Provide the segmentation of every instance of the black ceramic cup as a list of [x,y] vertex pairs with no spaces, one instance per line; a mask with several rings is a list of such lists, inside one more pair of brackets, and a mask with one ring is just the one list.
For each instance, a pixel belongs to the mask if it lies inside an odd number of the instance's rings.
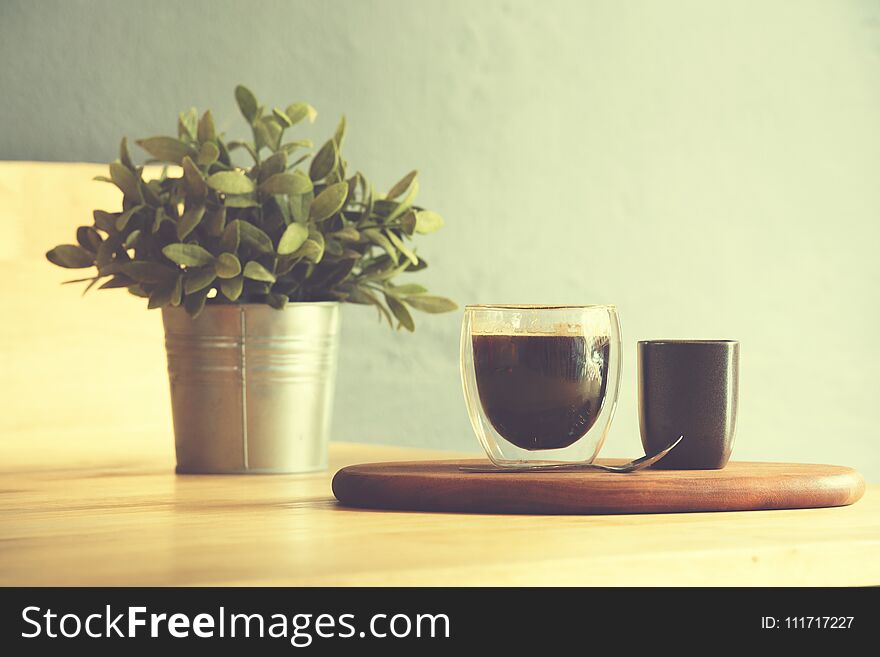
[[729,460],[735,434],[738,397],[739,343],[735,340],[658,340],[638,342],[638,365],[639,413],[642,444],[647,455],[659,451],[680,435],[685,438],[670,453],[652,467],[658,469],[723,469]]

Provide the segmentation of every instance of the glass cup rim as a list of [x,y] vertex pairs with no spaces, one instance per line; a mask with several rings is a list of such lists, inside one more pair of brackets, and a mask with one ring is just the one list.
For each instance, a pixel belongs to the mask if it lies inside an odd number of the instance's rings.
[[739,340],[723,339],[659,339],[655,340],[644,340],[638,341],[638,345],[716,345],[739,344]]
[[573,304],[569,305],[563,304],[556,305],[528,304],[467,304],[464,311],[473,310],[568,310],[591,309],[597,309],[616,310],[616,305],[612,304]]

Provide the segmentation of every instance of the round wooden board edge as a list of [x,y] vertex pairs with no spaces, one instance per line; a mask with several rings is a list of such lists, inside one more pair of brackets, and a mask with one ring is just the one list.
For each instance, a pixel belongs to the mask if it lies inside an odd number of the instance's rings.
[[[813,497],[806,501],[796,501],[791,490],[770,490],[758,488],[754,498],[747,497],[737,504],[718,496],[708,496],[699,500],[666,498],[656,501],[642,499],[638,504],[586,504],[581,500],[556,501],[549,503],[539,495],[510,497],[493,495],[493,487],[484,485],[485,479],[476,479],[464,488],[468,495],[445,496],[423,485],[407,488],[384,486],[378,469],[397,468],[398,472],[383,472],[384,480],[396,474],[401,482],[412,483],[415,474],[399,470],[408,466],[449,466],[446,479],[453,478],[458,465],[464,463],[487,463],[480,459],[457,459],[451,460],[403,461],[351,464],[335,472],[331,486],[335,497],[343,507],[369,510],[478,514],[549,515],[620,515],[804,509],[848,506],[858,501],[865,492],[865,481],[860,472],[848,466],[820,464],[763,462],[732,462],[728,465],[738,468],[759,465],[824,468],[822,486],[818,486]],[[711,478],[711,473],[720,471],[686,471],[652,470],[651,474],[673,481],[677,472],[700,473],[703,478]],[[789,488],[804,480],[796,475],[783,480]],[[547,483],[533,474],[529,474],[529,485]],[[623,462],[623,459],[600,459],[605,463]],[[620,477],[625,475],[600,473],[601,477]],[[508,475],[491,474],[499,479]],[[606,490],[613,490],[612,486],[605,486]]]

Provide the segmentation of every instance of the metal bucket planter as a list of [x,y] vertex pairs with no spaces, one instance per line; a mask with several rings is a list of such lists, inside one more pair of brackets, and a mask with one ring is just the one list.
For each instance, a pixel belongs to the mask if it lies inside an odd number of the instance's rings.
[[190,318],[182,308],[163,308],[178,473],[299,473],[325,469],[336,373],[339,319],[339,304],[335,302],[293,303],[281,311],[262,304],[208,305],[196,319]]

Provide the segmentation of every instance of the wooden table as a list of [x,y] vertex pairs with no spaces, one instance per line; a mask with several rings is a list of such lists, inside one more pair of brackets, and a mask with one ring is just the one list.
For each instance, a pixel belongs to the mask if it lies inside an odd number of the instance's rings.
[[880,486],[869,486],[863,499],[851,507],[813,510],[597,517],[466,515],[352,510],[336,505],[329,482],[338,467],[356,462],[449,457],[449,453],[349,444],[333,444],[329,472],[295,476],[175,476],[169,435],[103,453],[94,446],[113,442],[113,436],[94,434],[91,448],[42,450],[40,441],[13,449],[7,440],[0,452],[0,584],[5,585],[815,585],[880,585]]

